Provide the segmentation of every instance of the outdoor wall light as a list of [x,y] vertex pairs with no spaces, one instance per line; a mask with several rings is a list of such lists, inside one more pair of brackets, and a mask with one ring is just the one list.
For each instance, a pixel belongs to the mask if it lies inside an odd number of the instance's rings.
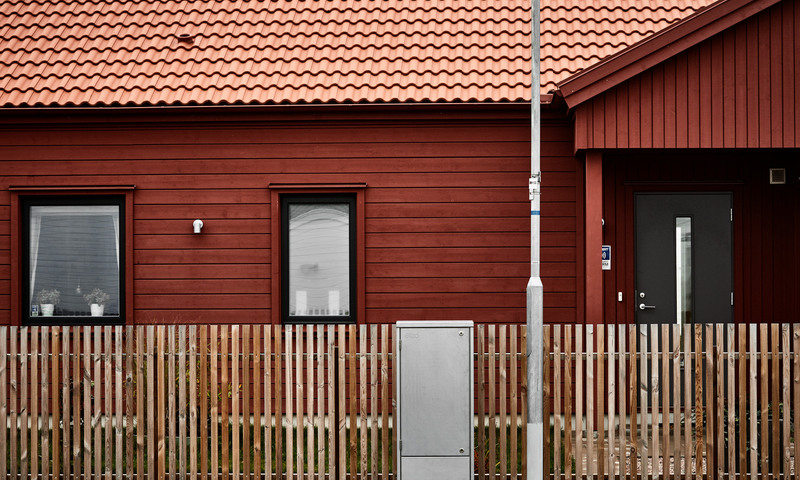
[[201,233],[201,230],[203,226],[203,221],[199,219],[195,219],[197,220],[194,220],[193,225],[194,233],[197,234]]

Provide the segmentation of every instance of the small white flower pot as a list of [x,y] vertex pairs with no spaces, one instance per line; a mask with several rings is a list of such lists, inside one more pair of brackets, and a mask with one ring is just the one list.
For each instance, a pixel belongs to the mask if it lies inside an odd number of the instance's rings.
[[53,316],[55,304],[41,304],[40,307],[42,316]]
[[91,304],[90,307],[91,312],[91,316],[103,316],[104,309],[104,305],[96,304]]

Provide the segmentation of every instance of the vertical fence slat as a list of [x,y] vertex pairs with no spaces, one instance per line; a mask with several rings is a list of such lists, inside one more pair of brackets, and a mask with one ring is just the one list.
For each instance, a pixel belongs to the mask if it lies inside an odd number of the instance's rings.
[[[92,377],[92,357],[93,351],[91,345],[91,327],[84,327],[83,332],[82,373],[81,377],[83,380],[83,409],[82,413],[83,437],[82,449],[83,453],[83,466],[84,478],[88,478],[92,473],[92,412],[91,403],[92,391],[91,387]],[[80,451],[80,442],[75,444],[76,450]],[[78,470],[76,466],[76,474]]]
[[[241,401],[240,388],[241,347],[240,342],[241,337],[239,325],[233,325],[231,328],[231,358],[230,362],[231,382],[230,390],[231,392],[231,413],[230,417],[231,427],[231,441],[230,452],[233,478],[239,479],[241,471],[240,460],[241,451],[240,446],[240,403]],[[227,448],[228,444],[226,441],[222,448]]]
[[328,417],[328,470],[329,478],[334,480],[338,478],[337,473],[338,460],[337,456],[336,441],[338,429],[338,411],[337,407],[336,386],[337,379],[336,374],[336,364],[337,360],[336,355],[335,328],[333,325],[329,325],[327,331],[327,350],[326,354],[327,362],[327,369],[328,387],[327,391]]
[[168,340],[167,361],[168,368],[166,380],[167,384],[167,414],[166,441],[168,450],[167,467],[170,479],[176,479],[176,470],[177,444],[178,437],[177,432],[176,384],[177,380],[176,367],[176,356],[177,352],[176,339],[176,325],[169,325],[167,328]]
[[706,424],[705,435],[706,475],[710,476],[716,473],[716,419],[715,411],[714,407],[716,399],[715,393],[716,359],[716,347],[714,341],[714,324],[705,324],[705,347],[704,351],[705,363],[705,371],[704,390],[706,397],[705,412]]
[[616,444],[616,424],[617,420],[616,403],[616,334],[614,325],[609,325],[604,327],[606,336],[608,340],[608,400],[609,398],[608,407],[608,468],[609,478],[614,478],[616,473],[616,456],[615,452]]
[[691,421],[693,408],[692,391],[692,362],[691,347],[694,336],[694,325],[683,325],[683,332],[684,370],[683,374],[684,388],[684,410],[685,414],[684,429],[684,478],[689,479],[692,471],[691,464],[693,455],[692,442],[692,422]]
[[29,452],[28,417],[29,410],[28,399],[29,386],[28,377],[28,337],[31,327],[22,327],[20,330],[20,356],[19,360],[20,372],[20,382],[19,386],[20,396],[20,408],[19,412],[20,428],[19,438],[20,446],[20,472],[22,478],[27,478],[29,471],[30,450]]
[[631,469],[631,476],[635,478],[638,472],[638,457],[640,453],[637,436],[638,428],[638,402],[637,367],[638,363],[636,358],[638,353],[637,332],[637,326],[633,325],[628,325],[628,345],[631,351],[629,362],[629,386],[631,421],[630,429],[631,443],[631,451],[629,456]]
[[585,387],[586,391],[586,443],[587,449],[586,464],[586,472],[591,478],[596,474],[595,455],[595,443],[594,439],[596,407],[595,390],[595,345],[594,325],[590,324],[586,326],[585,344],[586,364],[586,383]]
[[316,467],[318,458],[315,454],[314,441],[316,426],[314,418],[314,397],[316,390],[314,386],[315,328],[312,324],[307,327],[307,338],[306,342],[307,346],[306,367],[306,403],[306,412],[308,429],[306,437],[307,450],[308,476],[309,480],[317,473]]
[[480,480],[483,480],[486,472],[486,417],[485,413],[486,395],[486,381],[485,377],[486,373],[485,366],[485,325],[479,324],[476,329],[477,333],[477,340],[476,344],[477,350],[477,373],[476,378],[478,391],[477,402],[478,424],[478,444],[477,471]]
[[[117,326],[113,328],[115,332],[114,338],[115,394],[115,456],[115,472],[116,478],[121,480],[123,477],[123,441],[124,435],[123,412],[123,386],[127,387],[127,383],[123,383],[123,326]],[[129,460],[133,460],[132,454]]]
[[9,409],[8,420],[10,424],[9,441],[9,473],[15,477],[18,473],[18,421],[17,401],[19,396],[18,369],[18,365],[20,360],[18,353],[18,342],[20,335],[20,329],[15,326],[11,326],[9,339],[10,343],[9,351],[10,355],[8,363],[9,373]]
[[[564,325],[564,340],[563,344],[565,353],[565,371],[564,386],[565,390],[564,409],[564,470],[566,474],[571,475],[573,471],[572,465],[573,461],[572,448],[572,414],[573,396],[572,365],[573,367],[572,354],[573,351],[572,344],[573,333],[575,329],[575,325]],[[523,378],[527,378],[527,374],[523,374]]]
[[297,475],[298,479],[303,479],[304,475],[304,404],[303,365],[304,361],[303,354],[303,333],[306,328],[305,326],[299,326],[297,331],[295,356],[296,362],[296,378],[295,382],[296,388],[296,443]]
[[[241,349],[242,353],[241,361],[242,381],[242,405],[241,410],[242,426],[241,435],[242,439],[241,444],[242,450],[240,455],[242,459],[242,468],[245,478],[250,478],[252,472],[250,460],[251,446],[250,423],[251,385],[251,368],[250,360],[251,338],[249,325],[242,325],[242,345]],[[238,424],[238,415],[236,420]]]
[[[142,434],[140,442],[140,431],[143,431],[144,415],[139,407],[139,403],[143,404],[143,397],[140,401],[140,396],[142,396],[144,379],[138,376],[144,364],[140,356],[144,349],[139,347],[144,341],[143,328],[130,326],[125,326],[126,338],[126,359],[125,385],[126,397],[126,467],[125,471],[128,478],[134,478],[134,465],[136,465],[136,472],[141,476],[144,472],[143,463],[139,456],[143,459],[143,453],[144,439]],[[136,439],[136,447],[134,447],[134,408],[136,408],[136,423],[135,427]],[[136,393],[134,397],[134,373],[136,377]],[[135,347],[137,351],[133,352]],[[133,406],[136,401],[136,407]]]
[[[518,328],[515,324],[510,326],[510,390],[510,446],[510,458],[511,478],[516,479],[518,474],[518,440],[519,442],[518,429],[521,424],[525,429],[526,419],[520,420],[518,413],[519,392],[518,387],[519,380],[518,373],[518,364],[519,358],[518,345]],[[559,446],[560,442],[558,439],[554,444]],[[555,384],[558,385],[558,379]]]
[[661,347],[661,376],[660,374],[661,392],[662,444],[663,448],[662,453],[662,474],[665,478],[669,475],[672,456],[670,438],[670,412],[670,394],[672,391],[672,379],[669,373],[670,369],[669,355],[670,353],[670,332],[672,325],[663,324],[661,327],[660,343]]
[[673,355],[672,360],[672,365],[673,373],[671,394],[673,409],[673,428],[674,432],[673,443],[673,476],[676,480],[680,478],[681,472],[682,443],[681,442],[681,400],[680,396],[681,388],[681,361],[683,354],[680,342],[681,335],[680,333],[681,325],[674,325],[670,330],[670,336]]
[[38,327],[31,327],[30,332],[30,404],[30,448],[29,452],[30,464],[30,474],[31,478],[37,478],[38,474],[39,456],[38,441],[41,435],[39,423],[39,411],[38,407],[39,401],[38,390],[40,389],[38,360],[39,354],[38,342],[40,336]]
[[626,460],[628,459],[626,442],[627,436],[627,404],[626,400],[627,370],[627,358],[630,353],[626,348],[626,331],[624,325],[613,325],[612,327],[614,334],[617,338],[618,346],[618,376],[617,385],[619,389],[618,401],[619,409],[618,424],[619,422],[618,441],[619,445],[617,459],[619,465],[618,470],[618,478],[623,479],[627,474]]
[[[7,435],[8,413],[8,391],[7,387],[8,383],[8,351],[7,347],[10,327],[4,326],[0,326],[0,445],[8,445]],[[0,451],[0,477],[7,478],[8,474],[8,466],[6,453]]]
[[650,448],[651,473],[653,478],[657,478],[659,458],[661,451],[659,428],[659,417],[660,413],[659,398],[659,393],[661,386],[661,379],[659,374],[659,336],[660,330],[656,324],[650,325],[648,338],[650,349],[650,369],[647,376],[647,380],[649,384],[650,394],[651,450]]
[[715,330],[714,351],[715,375],[714,377],[715,389],[714,403],[715,415],[715,422],[714,441],[716,445],[716,451],[714,455],[714,460],[715,474],[718,478],[722,478],[725,460],[724,447],[725,440],[723,411],[724,405],[724,393],[723,386],[724,382],[723,371],[724,362],[722,353],[724,348],[722,323],[719,323],[714,326]]
[[178,458],[177,473],[183,480],[186,476],[187,462],[187,423],[188,419],[187,410],[188,405],[187,398],[187,375],[186,364],[187,342],[187,328],[185,324],[178,327],[178,374],[177,378],[178,384]]
[[229,362],[230,343],[228,326],[222,326],[220,330],[220,348],[221,396],[219,410],[220,408],[221,426],[221,458],[220,462],[222,479],[227,480],[230,478],[230,452],[229,448],[230,442],[230,399],[233,389],[230,380],[230,368],[234,366],[234,362]]
[[370,325],[370,355],[369,359],[370,363],[371,378],[370,382],[371,386],[370,419],[371,419],[371,445],[370,449],[371,459],[371,474],[373,480],[377,479],[378,465],[378,419],[378,369],[377,344],[378,340],[377,335],[378,329],[376,324]]
[[350,470],[351,478],[358,474],[358,448],[357,425],[358,416],[357,415],[358,409],[356,384],[357,372],[356,351],[357,331],[355,325],[349,325],[348,328],[349,380],[349,398],[350,434]]
[[794,415],[794,465],[795,479],[800,475],[800,324],[794,324],[793,329],[793,397],[793,406],[792,411]]
[[781,436],[779,419],[780,415],[778,402],[779,402],[780,379],[779,348],[780,340],[779,338],[780,324],[770,324],[771,356],[771,367],[772,377],[769,382],[771,388],[770,401],[771,419],[772,417],[770,438],[772,440],[769,454],[770,464],[773,476],[777,478],[780,474],[781,456],[779,444]]
[[738,457],[740,479],[747,473],[747,433],[748,429],[747,416],[747,328],[745,324],[738,324],[738,349],[739,353],[738,364],[738,385],[737,394],[739,401],[739,443],[739,459]]
[[695,397],[694,401],[695,409],[695,453],[694,458],[696,473],[702,474],[703,444],[703,424],[703,385],[702,376],[703,360],[702,353],[703,349],[702,340],[702,325],[694,324],[694,338],[695,342],[694,349],[695,362],[694,363]]
[[[208,338],[208,327],[204,325],[200,327],[199,344],[199,382],[200,402],[198,416],[203,426],[200,430],[200,442],[199,446],[200,452],[200,472],[202,476],[209,474],[209,426],[214,426],[213,415],[209,415],[209,395],[205,394],[211,388],[209,384],[209,357],[210,353]],[[211,396],[215,395],[212,391]],[[211,338],[216,339],[213,335]]]
[[293,345],[293,333],[294,327],[290,325],[285,327],[285,347],[286,357],[285,364],[286,378],[285,387],[286,404],[285,413],[287,425],[286,426],[286,472],[287,478],[292,478],[294,474],[294,437],[293,426],[294,412],[293,397],[294,393],[293,388],[294,384]]
[[156,468],[158,443],[157,445],[157,424],[153,399],[156,398],[156,386],[155,373],[157,369],[156,360],[156,353],[157,349],[155,339],[155,327],[151,325],[146,327],[147,342],[146,351],[147,398],[152,399],[146,403],[147,414],[147,478],[150,480],[157,478],[157,472]]
[[[281,334],[281,327],[276,326],[274,335],[275,339],[274,383],[275,389],[275,421],[274,425],[275,437],[275,473],[279,478],[283,475],[284,469],[283,457],[284,453],[283,420],[284,415],[283,400],[284,393],[283,384],[283,343],[284,335]],[[290,459],[289,454],[285,458]],[[292,328],[290,326],[285,329]]]
[[102,458],[102,420],[103,418],[101,388],[103,386],[102,367],[104,352],[102,348],[102,328],[98,326],[94,326],[93,333],[94,347],[91,360],[94,368],[93,369],[94,374],[93,381],[94,412],[91,418],[91,427],[93,432],[94,444],[93,448],[94,460],[94,472],[95,478],[101,478]]
[[[61,420],[60,371],[59,367],[61,360],[61,328],[52,326],[51,347],[52,356],[51,362],[52,396],[51,400],[52,422],[52,451],[51,456],[52,462],[52,466],[51,470],[53,479],[60,478],[61,466],[60,447],[62,438],[60,428]],[[5,402],[5,396],[0,394],[0,401]],[[3,421],[0,419],[0,425],[4,425]],[[3,438],[0,443],[5,443]]]
[[769,348],[768,337],[768,325],[762,323],[759,327],[760,359],[760,392],[759,399],[761,427],[760,457],[761,463],[761,471],[762,475],[768,475],[769,439],[769,408],[768,355]]
[[[368,404],[367,399],[367,375],[368,371],[367,358],[367,332],[366,325],[359,326],[359,348],[358,352],[359,362],[359,386],[358,390],[359,398],[359,412],[360,456],[360,473],[362,477],[366,477],[368,470],[368,454],[367,450],[368,446],[367,409]],[[352,356],[356,352],[351,352]]]
[[271,479],[273,470],[272,465],[273,456],[272,451],[272,383],[273,379],[272,370],[272,360],[273,330],[271,324],[264,326],[264,363],[263,367],[264,377],[264,422],[265,426],[264,435],[264,473],[267,479]]
[[488,397],[489,440],[489,461],[488,468],[491,480],[497,480],[497,460],[496,456],[497,444],[496,432],[498,427],[497,423],[495,403],[496,403],[495,391],[496,379],[496,325],[488,325],[488,349],[489,347],[488,368],[489,368],[487,389]]
[[389,474],[389,454],[390,449],[389,438],[389,413],[388,409],[389,403],[389,390],[388,386],[389,378],[389,367],[388,363],[389,357],[389,342],[388,335],[389,329],[387,324],[381,325],[381,429],[382,437],[381,448],[382,480],[388,480]]
[[784,324],[780,326],[781,330],[781,350],[780,355],[782,363],[781,388],[781,402],[782,406],[781,413],[782,434],[781,435],[783,448],[781,452],[783,460],[783,469],[784,475],[789,476],[791,461],[790,436],[790,390],[791,382],[789,357],[790,351],[789,328],[789,324]]
[[211,347],[210,376],[211,387],[210,418],[211,422],[210,427],[211,431],[210,446],[210,459],[211,479],[217,480],[219,475],[219,429],[220,425],[219,408],[220,399],[219,382],[219,361],[218,348],[220,339],[219,334],[219,327],[213,324],[210,329],[210,349]]
[[[147,473],[147,479],[151,478],[154,471],[151,467],[155,452],[154,445],[154,430],[152,408],[152,402],[147,402],[147,414],[145,410],[145,373],[147,377],[147,398],[153,399],[153,370],[154,366],[152,355],[154,342],[152,326],[145,327],[137,325],[137,417],[140,421],[137,427],[137,471]],[[145,450],[145,431],[147,435],[147,444]],[[145,458],[147,458],[147,468],[145,471]],[[141,420],[146,417],[146,421]]]
[[338,459],[337,468],[339,475],[339,480],[347,480],[347,449],[349,448],[347,444],[346,418],[346,389],[344,388],[346,379],[345,368],[346,349],[345,334],[345,325],[338,325],[337,353],[338,383],[339,387],[338,396],[338,407],[337,411],[338,415],[338,441],[337,448]]
[[113,467],[113,446],[112,441],[113,427],[112,429],[113,417],[112,404],[115,394],[114,383],[112,383],[112,338],[110,325],[103,327],[103,343],[104,341],[103,353],[105,366],[104,370],[105,376],[105,401],[103,415],[103,422],[98,424],[104,429],[105,437],[104,459],[105,465],[105,479],[110,480]]
[[606,434],[604,425],[605,405],[605,336],[606,329],[603,325],[599,325],[596,334],[597,352],[596,359],[597,370],[595,391],[596,397],[596,427],[598,432],[597,439],[597,449],[595,474],[600,478],[604,478],[605,466],[605,448]]
[[303,369],[305,360],[304,353],[303,339],[309,326],[299,326],[295,340],[296,344],[295,356],[296,362],[296,378],[295,382],[296,388],[296,441],[297,479],[303,479],[305,470],[304,466],[305,460],[304,450],[305,446],[304,441],[304,436],[306,424],[305,420],[304,403],[304,398],[305,394]]
[[757,390],[757,362],[758,358],[757,339],[757,327],[754,323],[749,326],[749,357],[750,361],[748,377],[749,391],[749,431],[748,435],[750,440],[750,465],[751,479],[756,480],[758,471],[758,453],[760,446],[758,439],[757,421],[759,416]]
[[255,479],[260,480],[262,469],[262,448],[261,437],[262,425],[261,404],[262,400],[261,353],[261,340],[268,338],[263,336],[263,329],[258,326],[254,326],[252,338],[253,368],[252,376],[253,380],[253,470]]
[[[198,357],[197,342],[197,326],[192,324],[189,328],[189,375],[188,379],[189,383],[189,446],[190,450],[189,455],[189,459],[190,465],[189,472],[191,480],[196,480],[198,472],[197,468],[198,464],[198,417],[197,394],[198,377],[197,372]],[[203,398],[206,396],[206,390],[201,390]],[[202,416],[204,423],[207,416]]]
[[330,410],[326,412],[325,408],[326,404],[325,399],[325,385],[326,381],[325,372],[325,327],[321,325],[317,330],[316,338],[317,342],[316,355],[316,380],[317,394],[316,398],[317,404],[317,444],[316,448],[317,452],[317,479],[322,480],[325,478],[326,469],[325,452],[326,452],[325,419],[330,416],[332,412]]
[[[528,385],[527,374],[522,376],[521,394],[522,412],[522,418],[528,419],[527,399],[528,393]],[[522,428],[522,434],[521,447],[522,451],[527,451],[526,446],[528,441],[527,434],[527,428]],[[526,326],[522,326],[520,344],[527,346],[527,336],[528,334]],[[522,455],[521,464],[521,472],[527,472],[527,455]],[[527,373],[527,355],[523,355],[522,358],[521,370]]]
[[[543,346],[544,350],[542,370],[544,372],[543,399],[543,419],[547,419],[547,425],[543,430],[543,439],[544,447],[539,453],[544,457],[543,468],[543,472],[550,472],[551,466],[549,451],[550,435],[549,421],[551,409],[550,404],[551,399],[550,392],[551,377],[550,372],[551,329],[549,325],[544,328],[543,335]],[[506,476],[507,472],[503,471],[503,479],[507,478]],[[502,426],[505,430],[505,421]],[[503,455],[505,455],[505,451],[502,451]]]
[[576,325],[575,330],[576,334],[575,355],[575,417],[576,421],[575,432],[575,451],[576,475],[580,477],[584,475],[584,465],[585,457],[583,451],[583,439],[584,425],[583,421],[584,389],[584,350],[583,341],[585,326],[581,325]]
[[49,453],[50,445],[50,415],[49,406],[50,398],[56,389],[52,388],[55,381],[51,385],[51,378],[49,374],[50,364],[49,359],[50,355],[49,348],[50,342],[49,327],[42,327],[41,332],[41,385],[42,395],[40,399],[41,403],[41,418],[38,422],[39,435],[41,442],[41,473],[44,478],[48,478],[50,471],[50,457]]
[[[498,365],[499,383],[498,387],[499,425],[499,464],[500,474],[502,478],[506,477],[508,471],[507,456],[507,358],[507,329],[506,325],[500,325],[498,330]],[[543,405],[547,403],[547,390],[549,386],[546,377],[543,386],[543,396],[544,400]],[[549,356],[549,351],[546,347],[543,352],[545,357]],[[546,328],[544,337],[547,338],[547,330]],[[548,445],[546,439],[543,444]],[[545,415],[544,418],[550,418]]]
[[735,384],[736,380],[735,367],[735,328],[733,324],[728,324],[726,327],[726,340],[725,345],[727,364],[727,429],[728,433],[727,440],[727,464],[726,468],[730,475],[736,475],[736,437],[739,433],[735,421],[736,417],[735,406]]

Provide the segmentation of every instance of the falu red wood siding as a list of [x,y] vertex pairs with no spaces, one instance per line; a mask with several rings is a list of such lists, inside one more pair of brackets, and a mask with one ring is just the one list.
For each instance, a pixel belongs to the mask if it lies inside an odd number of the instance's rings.
[[[525,321],[525,288],[529,274],[530,223],[527,184],[530,170],[528,109],[524,106],[449,110],[443,107],[415,110],[400,106],[364,114],[328,107],[237,113],[236,109],[154,115],[80,113],[5,119],[0,138],[0,323],[17,323],[10,310],[11,284],[20,281],[10,267],[12,235],[9,186],[133,185],[133,261],[134,323],[270,323],[272,295],[278,295],[279,285],[272,285],[271,216],[269,184],[365,183],[365,278],[357,279],[364,287],[366,317],[358,322],[379,323],[410,319],[470,319],[479,322],[521,323]],[[545,319],[556,322],[576,321],[576,172],[569,124],[561,123],[547,128],[542,150],[545,181],[542,209],[543,271],[546,296]],[[192,234],[191,225],[197,217],[205,222],[201,235]]]
[[800,1],[785,0],[687,50],[578,106],[575,111],[575,149],[640,148],[797,148],[800,144],[800,54]]

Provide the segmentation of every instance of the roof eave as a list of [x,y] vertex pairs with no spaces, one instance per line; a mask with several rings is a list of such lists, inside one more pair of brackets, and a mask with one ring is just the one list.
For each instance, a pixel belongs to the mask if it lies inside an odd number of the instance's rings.
[[650,68],[688,49],[734,25],[778,3],[781,0],[721,0],[635,44],[628,48],[556,84],[568,107],[572,108],[616,86]]

